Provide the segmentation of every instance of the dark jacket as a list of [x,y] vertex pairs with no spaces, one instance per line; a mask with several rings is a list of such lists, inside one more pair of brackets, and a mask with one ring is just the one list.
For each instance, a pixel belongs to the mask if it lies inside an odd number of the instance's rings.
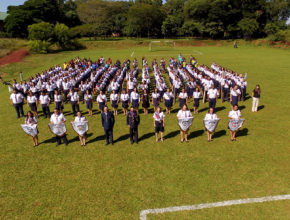
[[140,122],[140,116],[138,115],[136,111],[131,112],[130,110],[127,114],[127,124],[128,126],[129,124],[130,128],[137,128]]
[[102,112],[101,115],[102,122],[102,126],[103,126],[105,130],[109,130],[113,129],[114,123],[115,123],[115,119],[113,113],[111,112],[107,112],[107,114],[104,112]]

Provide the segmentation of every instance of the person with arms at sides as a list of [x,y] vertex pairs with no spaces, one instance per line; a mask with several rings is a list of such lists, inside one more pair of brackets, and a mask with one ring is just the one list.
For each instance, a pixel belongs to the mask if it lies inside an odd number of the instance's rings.
[[159,141],[159,132],[160,132],[161,139],[160,139],[163,143],[164,139],[163,138],[165,122],[164,117],[165,119],[165,114],[162,112],[160,107],[157,107],[155,112],[154,113],[153,117],[154,119],[154,123],[153,121],[155,130],[156,143],[157,142]]
[[132,106],[127,114],[127,124],[129,128],[130,136],[130,140],[132,145],[135,141],[135,143],[138,144],[138,126],[140,122],[140,117],[137,112],[134,108],[133,106]]
[[[218,118],[215,112],[214,113],[214,108],[210,108],[208,112],[205,116],[204,120],[209,120],[218,119]],[[208,142],[212,141],[212,138],[213,132],[211,132],[207,130]]]
[[159,108],[160,99],[160,95],[157,88],[155,88],[153,93],[152,94],[152,104],[154,107],[154,111],[158,110],[157,109],[158,106]]
[[71,89],[68,95],[68,97],[70,97],[71,106],[72,106],[73,115],[76,116],[76,114],[79,110],[79,97],[78,93],[75,89]]
[[180,88],[182,84],[181,80],[177,77],[179,76],[175,76],[175,80],[173,80],[174,94],[174,102],[176,102],[176,98],[177,96],[180,92]]
[[197,86],[193,94],[194,108],[194,114],[198,114],[199,103],[200,101],[201,93],[199,88]]
[[138,114],[138,110],[140,101],[140,95],[138,93],[136,88],[134,88],[133,93],[132,91],[130,98],[131,96],[131,100],[132,106],[137,112]]
[[38,101],[36,97],[36,96],[33,95],[31,91],[29,91],[28,94],[27,99],[27,103],[29,106],[34,115],[34,117],[37,117],[38,116],[37,111]]
[[13,89],[14,93],[11,94],[10,97],[11,102],[15,109],[17,114],[17,118],[20,118],[20,113],[22,117],[24,117],[23,106],[24,97],[21,93],[16,90],[18,89]]
[[[58,124],[65,123],[66,120],[62,112],[61,114],[60,111],[57,109],[55,109],[53,114],[51,115],[50,122],[52,124]],[[57,144],[57,146],[61,144],[61,138],[65,144],[68,145],[68,141],[66,137],[66,135],[65,133],[62,137],[58,136],[56,136]]]
[[[184,119],[192,117],[192,115],[186,104],[185,103],[179,111],[178,110],[177,118],[180,119]],[[185,142],[188,142],[188,134],[189,128],[185,131],[181,129],[180,131],[181,137],[181,143],[183,143],[185,139]]]
[[252,112],[256,112],[258,111],[259,99],[260,101],[261,90],[259,85],[256,85],[256,86],[252,93],[253,102],[252,103]]
[[111,105],[112,105],[115,117],[117,114],[118,116],[118,110],[119,96],[116,92],[116,90],[113,90],[113,91],[110,96]]
[[235,85],[231,91],[230,94],[230,99],[232,106],[238,105],[239,95],[240,97],[241,93],[240,90],[239,90],[237,85]]
[[70,82],[67,81],[67,79],[63,79],[65,80],[62,82],[62,87],[63,87],[65,103],[67,103],[67,99],[71,85]]
[[102,125],[104,129],[106,138],[106,145],[107,145],[111,142],[112,146],[114,144],[113,137],[113,129],[115,121],[114,114],[110,111],[109,111],[107,106],[105,106],[103,110],[104,110],[101,114]]
[[62,95],[61,95],[59,90],[57,89],[56,88],[54,96],[55,108],[59,110],[61,113],[63,109],[64,108],[63,106]]
[[167,88],[167,91],[164,93],[163,98],[164,103],[166,108],[166,113],[169,114],[171,113],[171,109],[173,104],[173,98],[174,98],[173,94],[170,90],[170,88]]
[[84,96],[86,93],[87,88],[87,84],[85,84],[82,80],[80,85],[79,86],[80,91],[81,89],[81,94],[83,105],[85,103]]
[[209,108],[214,108],[215,110],[216,103],[217,97],[218,99],[219,94],[218,90],[215,88],[214,84],[212,84],[210,89],[209,89],[207,94],[209,102]]
[[223,91],[223,95],[222,102],[228,101],[229,99],[230,83],[231,81],[228,80],[228,76],[226,79],[223,79],[223,87],[222,85]]
[[43,110],[44,118],[50,117],[51,115],[49,107],[50,102],[50,98],[45,91],[41,91],[41,94],[39,98],[42,109]]
[[[28,111],[27,115],[25,119],[25,124],[28,125],[32,125],[37,124],[37,119],[33,114],[31,111]],[[38,146],[38,135],[34,136],[36,137],[32,137],[33,143],[34,143],[34,147],[37,146]]]
[[[241,113],[239,109],[238,110],[238,105],[234,105],[233,108],[233,110],[229,112],[228,118],[229,117],[231,119],[235,120],[239,120],[241,117]],[[236,135],[237,131],[231,131],[230,129],[231,141],[235,141],[236,139]]]
[[187,84],[187,91],[188,97],[190,100],[193,96],[193,92],[195,91],[196,85],[196,84],[193,78],[190,78],[190,80]]
[[93,98],[89,90],[86,90],[86,94],[84,95],[84,99],[86,103],[86,106],[88,111],[88,115],[91,116],[92,116],[93,100]]
[[96,100],[99,106],[100,111],[103,112],[104,110],[105,105],[106,107],[107,100],[106,95],[102,93],[104,92],[101,90],[100,89],[99,94],[97,97],[97,100]]
[[148,113],[148,109],[150,105],[150,103],[149,99],[150,99],[146,89],[143,91],[142,100],[142,106],[144,109],[144,114],[147,115]]
[[187,104],[187,97],[188,97],[187,93],[186,93],[184,88],[182,88],[182,90],[179,94],[179,105],[181,109],[185,104]]
[[126,94],[126,89],[124,89],[123,88],[122,93],[120,97],[122,103],[123,113],[125,115],[127,115],[128,111],[129,103],[129,96],[127,92]]
[[[74,122],[87,122],[86,118],[82,114],[79,110],[77,113],[77,117],[76,115]],[[82,136],[79,135],[80,143],[81,141],[81,146],[85,146],[86,144],[86,133]]]

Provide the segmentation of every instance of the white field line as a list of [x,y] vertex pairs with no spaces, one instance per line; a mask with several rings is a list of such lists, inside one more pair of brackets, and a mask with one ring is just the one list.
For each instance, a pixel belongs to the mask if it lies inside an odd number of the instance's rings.
[[134,50],[131,54],[131,58],[134,54]]
[[271,201],[285,200],[289,200],[290,198],[290,194],[286,194],[288,195],[281,195],[264,197],[256,198],[250,198],[235,200],[231,200],[212,203],[208,203],[192,205],[184,206],[179,206],[163,208],[152,209],[142,210],[140,213],[140,220],[147,220],[147,215],[150,214],[157,214],[169,212],[186,211],[193,210],[197,210],[209,208],[219,207],[236,205],[254,203],[261,203]]
[[[154,57],[156,56],[161,57],[159,56],[163,57],[170,56],[175,56],[179,54],[175,53],[171,53],[173,54],[167,53],[169,54],[156,54],[158,55],[150,54],[143,55],[146,57],[152,57],[150,56]],[[183,56],[198,55],[203,55],[203,53],[201,52],[199,53],[186,54],[182,54]]]

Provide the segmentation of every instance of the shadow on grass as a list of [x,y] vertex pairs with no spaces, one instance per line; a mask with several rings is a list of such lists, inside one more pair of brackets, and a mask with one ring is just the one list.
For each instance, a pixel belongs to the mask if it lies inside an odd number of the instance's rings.
[[169,139],[174,137],[178,135],[180,132],[180,130],[175,130],[177,131],[173,131],[169,133],[164,136],[165,139]]
[[204,131],[205,130],[196,130],[198,131],[191,132],[188,137],[188,139],[194,138],[199,136],[203,135]]
[[239,110],[242,110],[246,108],[246,106],[244,105],[240,106],[239,105]]
[[[69,143],[73,143],[79,141],[79,136],[77,136],[75,137],[73,139],[69,140],[68,139]],[[86,135],[86,138],[90,137],[94,134],[92,133],[90,133]]]
[[87,144],[99,141],[104,140],[105,140],[106,136],[105,135],[101,135],[96,137],[95,138],[88,141]]
[[224,106],[222,106],[220,107],[215,108],[215,112],[218,112],[223,110],[227,108]]
[[139,140],[140,141],[147,139],[155,135],[155,133],[154,132],[150,132],[150,133],[145,134],[140,137]]
[[210,108],[206,107],[205,108],[198,110],[198,114],[199,113],[206,111],[208,111],[208,109]]
[[115,140],[114,139],[115,144],[117,142],[123,141],[129,139],[130,135],[128,134],[126,134],[121,136]]
[[236,137],[247,136],[248,134],[248,129],[246,128],[242,128],[244,129],[239,130],[236,135]]
[[213,138],[218,138],[222,136],[226,135],[226,130],[222,130],[218,131],[213,134]]
[[265,108],[265,106],[263,105],[259,106],[258,107],[258,111],[259,111]]

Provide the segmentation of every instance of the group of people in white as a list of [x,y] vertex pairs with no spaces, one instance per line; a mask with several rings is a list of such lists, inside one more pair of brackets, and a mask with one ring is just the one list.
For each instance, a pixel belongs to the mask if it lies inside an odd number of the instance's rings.
[[[50,117],[51,124],[66,122],[63,112],[64,104],[70,101],[75,120],[87,120],[81,115],[79,105],[81,100],[87,106],[89,116],[93,116],[94,95],[100,111],[104,114],[104,109],[110,101],[115,117],[118,113],[118,106],[121,102],[124,115],[129,115],[129,105],[138,115],[140,102],[146,115],[151,103],[154,108],[154,124],[156,136],[156,141],[163,140],[165,114],[161,111],[160,104],[164,102],[167,114],[171,114],[171,109],[178,98],[180,110],[177,115],[178,119],[182,119],[179,124],[187,124],[185,118],[193,118],[187,106],[191,99],[193,100],[194,114],[198,114],[199,103],[201,99],[209,102],[209,111],[203,120],[216,120],[216,127],[218,120],[217,116],[214,112],[217,100],[220,96],[222,101],[230,101],[232,105],[232,111],[228,114],[231,121],[241,119],[241,114],[238,108],[238,101],[245,101],[247,84],[246,77],[224,68],[214,63],[211,68],[198,64],[195,58],[190,56],[189,64],[183,56],[179,54],[178,59],[170,58],[166,70],[165,65],[165,60],[162,58],[159,66],[155,58],[152,62],[152,68],[155,83],[154,87],[151,82],[149,65],[145,57],[142,58],[142,73],[141,80],[138,85],[138,61],[135,57],[130,70],[131,61],[127,58],[122,65],[118,59],[114,65],[109,57],[107,61],[102,57],[94,62],[89,59],[82,59],[78,57],[64,64],[63,68],[58,65],[33,77],[29,78],[28,82],[24,81],[18,84],[14,79],[13,92],[10,96],[11,101],[17,113],[17,117],[24,116],[23,106],[25,99],[30,108],[25,121],[27,125],[37,123],[38,114],[37,107],[40,102],[44,118]],[[257,111],[261,91],[258,84],[252,93],[253,99],[253,112]],[[181,130],[181,142],[188,142],[188,129],[191,123],[190,119],[186,130]],[[57,136],[57,143],[61,144],[61,139],[68,145],[66,135]],[[212,141],[212,135],[214,131],[206,128],[208,132],[208,141]],[[56,105],[52,116],[49,107],[52,102]],[[81,145],[85,146],[85,135],[80,136]],[[235,140],[236,131],[231,131],[231,141]],[[33,137],[34,145],[38,145],[38,137]],[[169,78],[169,84],[166,84],[166,72]],[[150,89],[154,90],[150,96]],[[157,138],[160,132],[161,138]]]

